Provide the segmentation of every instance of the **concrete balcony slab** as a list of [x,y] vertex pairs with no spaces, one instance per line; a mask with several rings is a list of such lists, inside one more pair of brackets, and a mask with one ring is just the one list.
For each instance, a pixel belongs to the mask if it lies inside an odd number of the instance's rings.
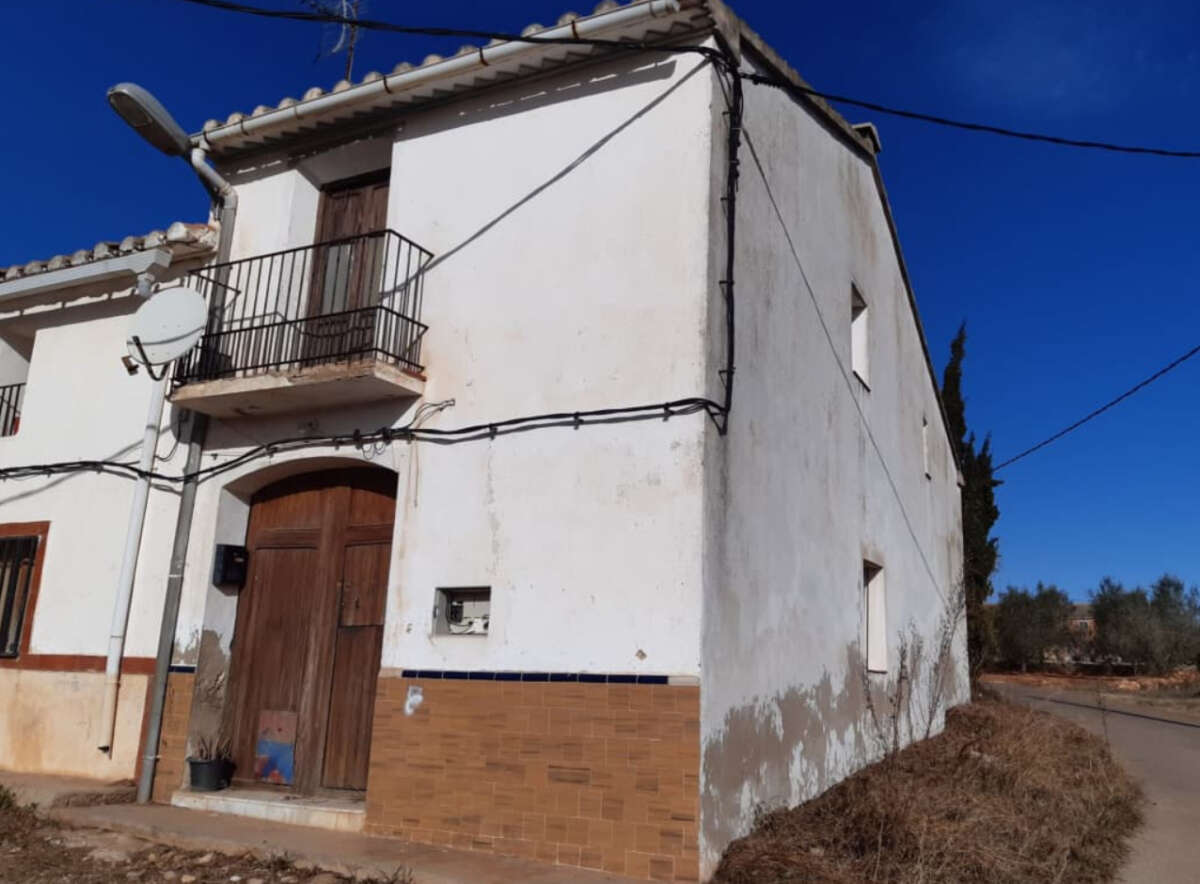
[[374,359],[361,359],[348,362],[325,363],[302,368],[187,383],[175,390],[169,398],[172,403],[218,418],[231,418],[277,414],[422,396],[426,379],[385,361]]

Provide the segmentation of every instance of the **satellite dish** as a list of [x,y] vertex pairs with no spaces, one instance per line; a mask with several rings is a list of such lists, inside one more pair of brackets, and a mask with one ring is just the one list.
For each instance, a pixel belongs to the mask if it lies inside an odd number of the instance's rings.
[[161,290],[150,296],[134,315],[127,344],[131,356],[135,361],[149,366],[165,364],[185,354],[198,343],[206,328],[208,311],[203,297],[194,290],[185,286],[177,286]]

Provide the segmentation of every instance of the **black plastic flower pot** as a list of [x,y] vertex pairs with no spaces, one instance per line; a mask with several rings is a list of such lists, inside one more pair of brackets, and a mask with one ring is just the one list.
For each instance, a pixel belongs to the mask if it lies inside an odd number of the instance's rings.
[[229,786],[229,761],[222,759],[200,760],[189,758],[190,786],[191,790],[208,792],[221,790]]

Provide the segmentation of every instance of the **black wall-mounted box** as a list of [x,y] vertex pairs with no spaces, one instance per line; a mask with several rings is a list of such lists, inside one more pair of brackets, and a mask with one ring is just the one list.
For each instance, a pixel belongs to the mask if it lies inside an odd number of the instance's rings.
[[228,544],[217,544],[215,548],[212,581],[213,585],[243,587],[246,581],[248,562],[248,551],[246,547]]

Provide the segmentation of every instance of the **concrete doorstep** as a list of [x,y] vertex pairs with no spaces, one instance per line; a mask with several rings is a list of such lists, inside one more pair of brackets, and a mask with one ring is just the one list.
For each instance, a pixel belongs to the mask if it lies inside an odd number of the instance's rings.
[[571,884],[575,882],[629,882],[633,879],[568,867],[359,834],[325,830],[162,805],[123,804],[106,806],[57,808],[49,814],[66,825],[112,831],[186,850],[215,852],[232,856],[250,854],[263,859],[283,856],[299,868],[318,870],[357,879],[386,880],[407,868],[417,884]]

